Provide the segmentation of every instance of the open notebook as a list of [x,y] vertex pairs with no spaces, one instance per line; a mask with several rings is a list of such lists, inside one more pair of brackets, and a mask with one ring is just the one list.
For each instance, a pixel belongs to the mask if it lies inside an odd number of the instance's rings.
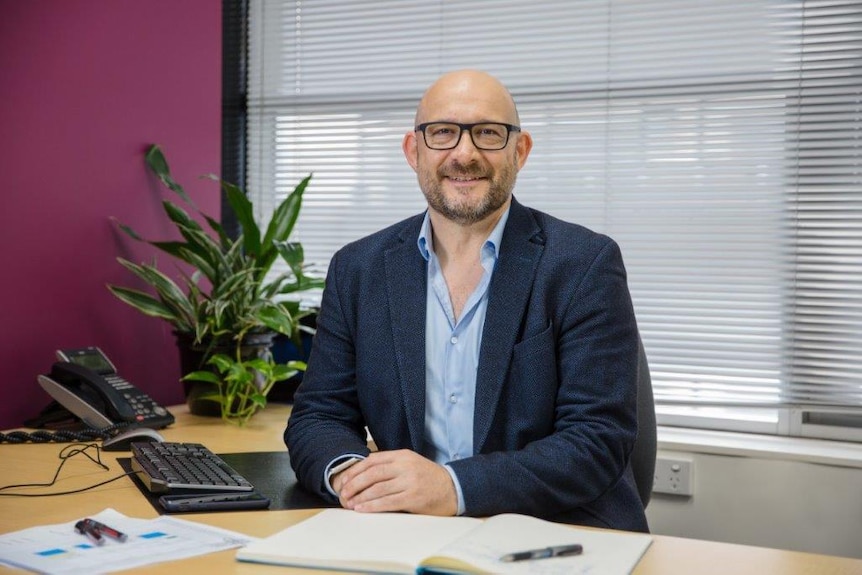
[[[347,571],[404,574],[418,572],[457,573],[532,574],[536,573],[565,574],[618,575],[630,572],[651,543],[650,535],[604,530],[596,530],[554,523],[523,515],[503,514],[484,520],[465,517],[438,517],[398,513],[364,514],[342,509],[329,509],[271,536],[252,543],[237,552],[237,559],[243,561]],[[500,557],[513,552],[574,543],[583,545],[582,555],[504,563]]]

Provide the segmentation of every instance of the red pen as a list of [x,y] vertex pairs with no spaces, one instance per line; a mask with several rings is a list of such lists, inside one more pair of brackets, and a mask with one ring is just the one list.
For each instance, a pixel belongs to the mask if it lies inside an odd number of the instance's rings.
[[75,525],[75,531],[80,534],[85,535],[90,541],[96,545],[100,545],[104,544],[104,540],[99,532],[86,522],[89,521],[85,519],[77,522]]
[[96,520],[88,518],[85,518],[82,522],[87,528],[94,531],[100,535],[105,535],[124,543],[128,538],[127,535]]

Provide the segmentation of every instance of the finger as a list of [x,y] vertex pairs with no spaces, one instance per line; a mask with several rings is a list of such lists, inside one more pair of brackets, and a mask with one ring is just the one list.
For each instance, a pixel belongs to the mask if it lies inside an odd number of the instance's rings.
[[362,461],[358,461],[346,469],[339,471],[331,476],[330,481],[332,487],[336,494],[340,496],[343,486],[355,473],[347,473]]
[[406,497],[407,493],[398,480],[396,479],[376,483],[359,493],[353,498],[348,501],[349,508],[361,512],[371,512],[404,511],[407,504]]
[[365,460],[361,460],[342,471],[333,477],[339,481],[342,486],[351,479],[363,471],[367,466]]
[[344,480],[341,484],[340,497],[349,502],[354,499],[360,494],[379,483],[393,479],[392,468],[387,464],[381,464],[374,461],[370,461],[359,469],[353,470],[361,465],[357,464],[351,468],[344,472]]
[[361,475],[354,480],[351,487],[364,486],[348,497],[345,491],[345,498],[351,509],[368,512],[393,511],[410,511],[422,505],[423,493],[423,482],[418,480],[422,474],[416,465],[420,460],[401,457],[380,458]]
[[366,512],[393,511],[403,511],[436,515],[455,515],[457,511],[457,495],[451,477],[446,470],[436,464],[426,462],[417,467],[411,467],[391,480],[378,483],[362,492],[349,503],[354,510]]

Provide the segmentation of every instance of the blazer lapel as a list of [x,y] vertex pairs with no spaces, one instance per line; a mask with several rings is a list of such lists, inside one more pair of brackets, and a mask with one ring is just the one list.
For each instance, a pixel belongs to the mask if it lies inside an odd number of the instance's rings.
[[416,243],[424,214],[413,219],[404,229],[400,237],[402,242],[385,253],[385,272],[390,314],[392,322],[395,359],[397,363],[412,448],[420,453],[424,440],[425,400],[425,337],[427,272],[425,262],[420,253]]
[[509,218],[504,231],[500,253],[489,290],[489,300],[482,338],[477,376],[474,419],[474,453],[478,454],[489,433],[501,392],[511,361],[511,354],[525,316],[532,285],[544,246],[544,235],[529,210],[517,202],[513,197]]

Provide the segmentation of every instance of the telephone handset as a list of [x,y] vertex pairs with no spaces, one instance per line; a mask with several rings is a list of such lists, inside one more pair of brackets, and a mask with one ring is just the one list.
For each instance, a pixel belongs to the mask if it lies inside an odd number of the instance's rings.
[[82,420],[89,427],[99,429],[120,423],[126,423],[158,429],[174,423],[174,416],[145,393],[117,374],[115,367],[97,346],[77,349],[57,350],[57,357],[60,361],[53,365],[50,374],[37,376],[39,384],[60,404]]

